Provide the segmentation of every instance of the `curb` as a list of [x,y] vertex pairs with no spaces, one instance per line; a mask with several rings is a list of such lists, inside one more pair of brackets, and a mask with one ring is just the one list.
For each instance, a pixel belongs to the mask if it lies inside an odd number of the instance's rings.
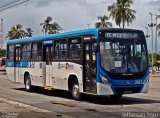
[[55,114],[55,116],[59,116],[59,115],[63,118],[75,118],[64,114],[62,114],[58,113],[44,109],[43,109],[29,105],[19,102],[7,99],[3,98],[0,97],[0,101],[8,104],[14,105],[20,107],[27,108],[31,111],[36,112],[51,113]]
[[160,75],[150,75],[150,77],[160,77]]

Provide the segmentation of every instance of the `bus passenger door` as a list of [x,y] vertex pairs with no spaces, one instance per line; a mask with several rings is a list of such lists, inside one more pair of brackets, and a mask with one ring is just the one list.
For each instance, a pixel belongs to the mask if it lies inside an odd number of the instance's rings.
[[52,86],[52,48],[53,50],[52,45],[48,45],[50,46],[46,46],[44,47],[45,51],[44,54],[45,52],[45,57],[46,67],[46,71],[45,84],[47,86]]
[[20,67],[21,53],[21,48],[17,47],[19,48],[15,48],[15,53],[16,51],[15,56],[14,60],[15,58],[15,63],[14,74],[15,78],[14,76],[14,82],[20,82],[20,77],[21,79],[20,74]]
[[94,43],[93,41],[89,42],[91,41],[87,42],[84,42],[84,48],[83,52],[84,50],[83,61],[84,59],[83,63],[84,67],[83,70],[84,86],[84,91],[90,93],[96,93],[97,89],[96,82],[96,52],[94,50]]

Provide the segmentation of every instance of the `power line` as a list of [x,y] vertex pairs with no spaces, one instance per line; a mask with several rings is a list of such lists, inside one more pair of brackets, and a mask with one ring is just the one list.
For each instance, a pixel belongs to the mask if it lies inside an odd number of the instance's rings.
[[0,12],[1,12],[8,9],[19,5],[29,1],[30,0],[25,0],[25,1],[15,4],[5,8],[0,10]]
[[10,5],[20,1],[21,0],[16,0],[14,1],[13,1],[4,5],[0,6],[0,8],[2,8]]
[[0,2],[4,2],[6,0],[1,0]]

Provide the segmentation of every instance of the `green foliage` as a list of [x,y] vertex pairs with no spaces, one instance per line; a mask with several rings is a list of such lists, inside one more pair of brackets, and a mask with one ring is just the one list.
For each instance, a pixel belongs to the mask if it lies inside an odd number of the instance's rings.
[[133,0],[117,0],[117,2],[112,4],[111,6],[108,6],[108,11],[110,12],[110,16],[108,16],[113,18],[111,19],[114,19],[117,25],[120,27],[122,23],[122,25],[124,29],[126,22],[128,26],[130,22],[131,24],[135,19],[135,15],[136,11],[131,9],[132,8],[130,8],[133,3]]
[[22,25],[21,24],[17,24],[17,25],[12,27],[10,30],[9,32],[8,30],[8,33],[6,37],[10,39],[11,41],[11,39],[15,39],[27,37],[32,37],[33,30],[30,28],[26,28],[26,32],[25,29],[24,31]]
[[[160,67],[160,54],[153,53],[153,66]],[[151,67],[152,64],[152,54],[149,54],[149,61]]]
[[0,57],[5,57],[6,55],[6,50],[4,49],[0,49]]
[[107,21],[109,20],[109,17],[105,15],[103,16],[98,16],[97,19],[99,20],[96,24],[95,22],[95,27],[98,28],[105,28],[112,27],[112,23]]
[[40,26],[42,26],[42,32],[44,32],[46,34],[52,34],[59,33],[60,30],[62,30],[61,26],[57,25],[59,24],[55,22],[51,23],[52,21],[52,17],[48,16],[44,21],[43,23],[40,23]]
[[25,37],[32,37],[33,33],[33,30],[30,28],[26,28],[26,32],[24,34]]

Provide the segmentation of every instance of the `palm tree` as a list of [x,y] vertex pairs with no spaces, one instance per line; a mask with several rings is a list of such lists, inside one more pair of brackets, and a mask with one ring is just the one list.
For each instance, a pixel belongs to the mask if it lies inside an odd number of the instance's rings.
[[12,39],[14,39],[23,38],[24,36],[25,31],[22,29],[22,25],[21,24],[17,24],[17,25],[12,27],[10,31],[8,31],[7,38]]
[[51,30],[49,30],[48,34],[54,34],[59,33],[60,29],[61,30],[63,29],[57,24],[59,23],[54,22],[51,26]]
[[49,15],[47,18],[47,19],[44,20],[44,23],[40,23],[40,26],[44,27],[42,28],[42,32],[44,32],[46,36],[46,34],[52,34],[59,33],[60,29],[61,30],[63,29],[57,24],[59,23],[53,22],[55,23],[51,23],[52,19]]
[[16,31],[15,27],[12,27],[10,31],[8,31],[8,33],[6,37],[6,38],[13,39],[17,39],[15,37],[17,36],[15,36],[17,31]]
[[10,39],[15,39],[27,37],[32,37],[33,30],[30,28],[26,28],[26,32],[25,29],[24,31],[22,25],[21,24],[17,24],[16,26],[11,27],[11,28],[10,32],[9,30],[7,36],[6,37]]
[[126,22],[128,26],[130,22],[131,23],[135,20],[136,16],[135,17],[136,12],[137,11],[133,10],[130,8],[133,3],[133,0],[117,0],[117,2],[112,4],[111,6],[108,6],[108,11],[110,12],[110,16],[108,16],[113,18],[111,19],[114,19],[117,25],[120,27],[122,23],[122,26],[124,29]]
[[23,29],[22,25],[21,24],[17,24],[15,27],[16,31],[17,31],[17,35],[20,36],[17,38],[21,38],[26,37],[24,36],[25,32]]
[[95,27],[98,28],[112,27],[112,23],[107,21],[109,20],[108,16],[104,15],[105,16],[99,16],[96,18],[100,21],[96,23],[95,22]]
[[31,28],[26,28],[25,37],[32,37],[33,31]]

